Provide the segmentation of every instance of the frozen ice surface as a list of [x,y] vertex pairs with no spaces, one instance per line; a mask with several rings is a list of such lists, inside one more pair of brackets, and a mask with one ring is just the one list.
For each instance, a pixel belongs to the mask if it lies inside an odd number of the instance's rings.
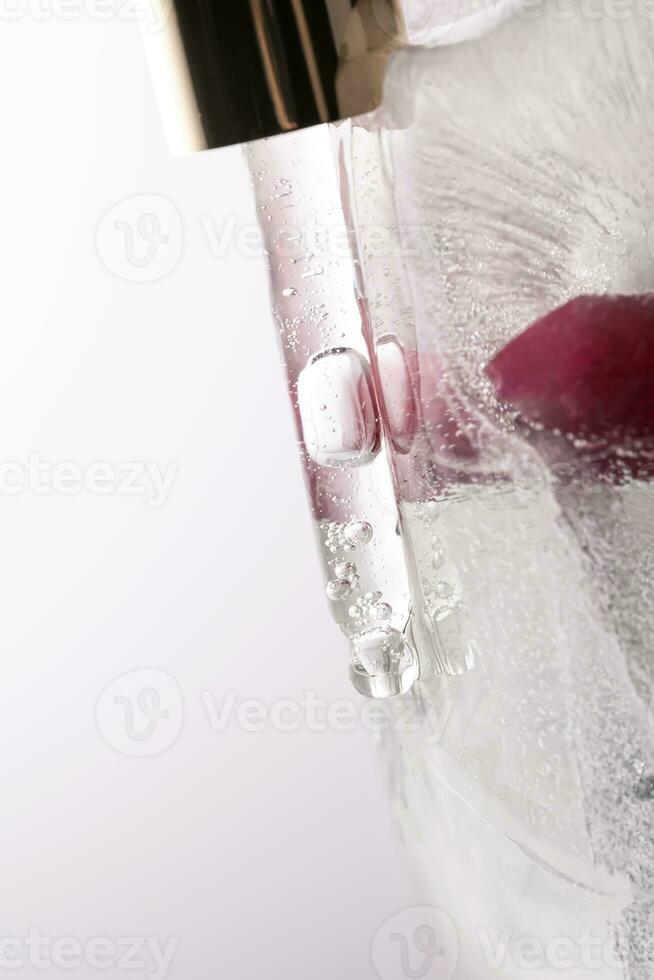
[[[650,980],[654,970],[654,499],[651,482],[633,480],[615,484],[582,467],[563,482],[496,401],[484,368],[508,341],[551,310],[579,295],[654,292],[654,168],[654,20],[640,4],[618,19],[598,3],[596,18],[572,4],[563,18],[550,5],[534,8],[480,39],[456,47],[398,54],[390,70],[381,136],[396,229],[409,229],[422,248],[384,261],[361,255],[376,338],[397,335],[414,360],[413,378],[423,423],[434,415],[433,364],[464,416],[478,421],[464,430],[472,448],[459,467],[446,468],[432,437],[419,433],[395,467],[404,531],[413,556],[414,580],[436,636],[448,611],[456,610],[457,657],[464,646],[466,670],[420,681],[413,705],[437,724],[438,738],[396,732],[388,736],[396,804],[409,841],[418,852],[435,903],[446,909],[458,925],[464,951],[455,978],[520,977],[509,951],[499,967],[490,965],[481,934],[533,937],[545,951],[560,939],[594,938],[600,963],[581,951],[569,976]],[[360,231],[385,178],[372,176],[364,137],[355,134],[351,182]],[[544,979],[562,975],[546,957],[532,975]],[[440,644],[452,643],[452,629],[441,632]]]
[[500,347],[537,318],[581,293],[636,293],[651,290],[654,284],[649,230],[654,220],[654,178],[650,161],[654,144],[654,18],[640,15],[635,4],[626,19],[590,19],[572,4],[570,18],[558,19],[546,2],[540,10],[532,6],[529,21],[523,14],[480,39],[438,51],[408,51],[396,57],[387,84],[386,109],[405,125],[390,136],[398,217],[402,224],[427,229],[430,248],[421,250],[408,266],[415,288],[418,341],[427,348],[437,343],[451,357],[468,388],[483,390],[482,368]]

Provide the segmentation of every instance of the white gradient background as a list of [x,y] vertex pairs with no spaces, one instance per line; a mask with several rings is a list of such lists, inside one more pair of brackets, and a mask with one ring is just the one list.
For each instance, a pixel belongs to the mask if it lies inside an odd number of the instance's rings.
[[[167,156],[136,23],[88,18],[39,21],[29,15],[0,22],[1,135],[0,460],[23,460],[32,452],[48,460],[175,460],[181,469],[168,502],[156,511],[134,496],[0,496],[0,742],[2,749],[0,936],[26,936],[31,927],[51,936],[180,938],[169,979],[368,980],[376,975],[370,961],[370,942],[383,920],[415,900],[372,741],[364,730],[348,733],[212,732],[199,693],[208,689],[219,702],[229,690],[270,703],[311,690],[328,700],[350,696],[343,643],[326,610],[268,304],[263,263],[232,251],[222,261],[211,256],[198,217],[208,213],[219,226],[230,213],[246,224],[255,218],[239,150],[178,160]],[[108,747],[95,727],[95,701],[112,678],[138,667],[158,667],[176,677],[184,695],[185,721],[180,737],[167,752],[152,758],[127,758]],[[177,269],[159,282],[133,285],[109,274],[94,249],[96,226],[109,206],[136,193],[161,193],[174,202],[184,220],[184,250]],[[26,969],[12,976],[146,977],[147,971]]]

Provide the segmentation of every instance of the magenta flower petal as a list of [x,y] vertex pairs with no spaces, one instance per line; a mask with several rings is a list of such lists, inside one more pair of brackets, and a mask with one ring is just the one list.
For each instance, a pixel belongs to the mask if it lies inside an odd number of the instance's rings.
[[640,296],[580,296],[543,317],[504,347],[486,368],[499,399],[516,409],[522,421],[539,424],[547,430],[580,437],[610,440],[613,445],[629,438],[643,439],[654,436],[654,293]]

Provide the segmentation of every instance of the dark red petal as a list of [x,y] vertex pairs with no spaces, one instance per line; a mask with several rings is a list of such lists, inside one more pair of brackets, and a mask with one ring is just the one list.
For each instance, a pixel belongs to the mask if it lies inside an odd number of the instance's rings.
[[549,430],[557,429],[566,434],[610,439],[615,445],[615,438],[646,438],[654,435],[654,293],[640,296],[580,296],[537,321],[503,348],[486,369],[499,399],[515,408],[523,421],[539,423]]

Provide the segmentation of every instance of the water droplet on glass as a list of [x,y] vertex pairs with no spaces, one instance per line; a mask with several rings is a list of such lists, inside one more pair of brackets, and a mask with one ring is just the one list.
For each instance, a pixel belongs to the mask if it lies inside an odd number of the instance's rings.
[[432,559],[432,565],[435,570],[437,570],[441,567],[443,563],[445,558],[445,553],[443,548],[434,551]]
[[447,599],[453,596],[455,591],[454,587],[449,583],[443,580],[437,581],[434,586],[434,594],[441,599]]
[[417,655],[402,633],[388,627],[377,627],[366,630],[353,639],[353,657],[351,667],[351,677],[356,690],[367,697],[384,698],[405,693],[409,690],[418,676],[419,670]]
[[[310,457],[321,466],[334,467],[368,465],[378,456],[381,444],[381,430],[376,410],[370,365],[362,355],[351,349],[336,348],[317,353],[302,370],[298,382],[297,394],[304,441]],[[323,403],[328,405],[328,411],[320,410]]]
[[297,289],[294,287],[288,287],[282,290],[282,295],[287,298],[292,297],[297,295]]
[[276,183],[273,189],[276,192],[272,194],[272,199],[275,200],[289,196],[293,193],[293,185],[291,181],[285,178],[280,178]]

